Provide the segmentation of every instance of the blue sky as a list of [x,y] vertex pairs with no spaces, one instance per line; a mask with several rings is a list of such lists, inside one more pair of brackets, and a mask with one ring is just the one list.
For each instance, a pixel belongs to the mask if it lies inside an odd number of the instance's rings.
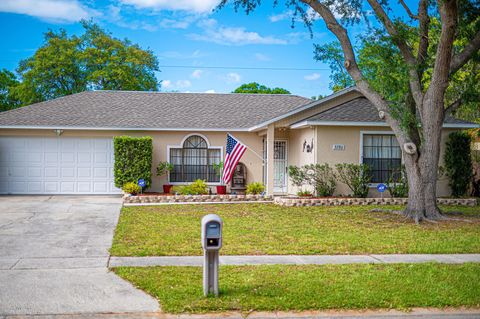
[[[291,11],[280,1],[277,7],[273,8],[272,1],[266,1],[254,12],[248,16],[241,12],[235,13],[232,7],[228,6],[219,11],[211,12],[219,0],[63,0],[0,0],[0,26],[2,30],[2,40],[0,44],[0,68],[14,70],[20,60],[29,57],[43,43],[43,33],[50,29],[64,28],[71,34],[83,31],[78,21],[83,18],[92,19],[119,38],[127,38],[145,48],[151,49],[158,57],[161,71],[156,76],[163,81],[162,91],[201,92],[230,92],[241,84],[254,81],[273,87],[283,87],[295,94],[310,97],[314,95],[330,93],[328,66],[313,59],[313,43],[321,44],[332,41],[333,37],[326,28],[322,20],[314,21],[313,38],[301,22],[296,23],[295,29],[291,28]],[[261,70],[241,69],[242,68],[290,68],[302,70]],[[356,34],[363,30],[363,26],[356,26],[350,31]],[[204,67],[224,67],[229,67],[222,69]]]

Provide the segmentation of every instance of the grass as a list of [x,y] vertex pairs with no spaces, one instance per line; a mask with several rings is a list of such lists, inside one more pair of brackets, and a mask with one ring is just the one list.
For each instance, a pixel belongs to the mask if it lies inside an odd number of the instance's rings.
[[294,266],[222,266],[220,270],[220,298],[204,298],[202,292],[202,267],[154,267],[142,268],[124,267],[113,269],[117,274],[158,299],[164,312],[173,313],[189,312],[194,313],[225,311],[290,311],[336,309],[399,309],[406,310],[413,307],[480,307],[480,264],[451,265],[430,263],[426,264],[393,264],[385,265],[361,264],[316,266],[312,265]]
[[221,255],[300,254],[364,254],[375,253],[379,254],[406,253],[480,253],[480,207],[443,207],[449,211],[461,211],[454,216],[471,222],[453,221],[440,222],[437,224],[425,223],[418,225],[395,214],[378,212],[370,212],[373,206],[299,207],[283,207],[270,204],[221,204],[217,205],[179,205],[123,207],[110,254],[121,256],[201,255],[200,232],[200,219],[207,213],[218,213],[224,220],[224,240]]

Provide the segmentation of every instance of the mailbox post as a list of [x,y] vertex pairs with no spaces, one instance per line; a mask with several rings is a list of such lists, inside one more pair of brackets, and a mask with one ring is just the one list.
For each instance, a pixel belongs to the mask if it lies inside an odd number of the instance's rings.
[[217,297],[219,292],[218,283],[219,255],[219,251],[222,245],[222,235],[223,221],[218,215],[210,214],[203,217],[201,223],[202,245],[204,252],[203,279],[203,286],[204,294],[206,297],[209,293],[213,293]]

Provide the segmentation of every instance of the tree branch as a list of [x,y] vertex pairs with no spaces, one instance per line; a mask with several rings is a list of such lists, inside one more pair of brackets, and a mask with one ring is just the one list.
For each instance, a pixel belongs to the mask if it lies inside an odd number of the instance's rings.
[[400,143],[403,144],[411,141],[407,134],[401,129],[401,125],[399,121],[391,116],[389,110],[388,103],[379,93],[372,89],[364,77],[358,66],[351,41],[347,33],[347,30],[338,22],[330,9],[325,5],[316,0],[300,0],[304,3],[310,6],[322,17],[326,24],[328,29],[335,35],[341,44],[344,55],[344,65],[347,71],[355,82],[357,87],[372,104],[376,107],[379,112],[383,111],[385,115],[385,119],[396,135]]
[[409,16],[412,20],[418,20],[419,18],[419,16],[418,15],[414,15],[407,5],[403,0],[399,0],[400,3],[404,8]]
[[379,19],[385,27],[394,42],[400,50],[403,56],[403,57],[409,68],[409,75],[410,79],[409,81],[412,92],[413,97],[418,108],[422,105],[423,95],[423,91],[421,85],[421,83],[417,69],[417,61],[413,54],[411,49],[408,45],[399,34],[398,31],[391,20],[388,16],[383,8],[377,0],[367,0]]
[[450,75],[454,74],[457,71],[464,65],[466,64],[473,54],[477,52],[480,48],[480,30],[479,30],[474,37],[465,47],[461,52],[455,55],[452,59],[450,66]]
[[435,57],[436,57],[432,75],[432,79],[429,88],[430,94],[443,96],[444,93],[448,85],[448,78],[450,71],[450,67],[452,60],[453,42],[456,35],[458,11],[457,0],[437,0],[440,14],[442,27]]
[[[428,0],[421,0],[419,4],[418,14],[419,26],[419,34],[420,40],[417,55],[417,63],[422,67],[427,57],[428,52],[429,38],[429,30],[430,18],[428,14]],[[422,79],[424,68],[423,66],[419,71],[419,78]]]
[[463,103],[463,98],[459,98],[448,106],[445,110],[445,115],[450,114],[459,108]]

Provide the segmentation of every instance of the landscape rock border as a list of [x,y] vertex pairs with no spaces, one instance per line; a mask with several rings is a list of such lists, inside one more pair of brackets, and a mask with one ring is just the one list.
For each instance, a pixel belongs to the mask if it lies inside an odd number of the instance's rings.
[[[173,203],[198,203],[255,202],[272,202],[281,206],[339,206],[362,205],[406,205],[408,198],[350,198],[346,197],[318,198],[310,198],[287,196],[281,196],[275,197],[267,195],[174,195],[170,196],[160,195],[151,195],[147,196],[123,196],[124,204],[151,204],[162,203],[166,204]],[[476,206],[478,203],[476,198],[438,198],[437,201],[440,205]]]
[[[278,205],[285,206],[339,206],[362,205],[406,205],[408,200],[407,198],[313,198],[291,197],[286,196],[286,197],[274,197],[274,203]],[[438,198],[437,200],[438,204],[443,205],[475,206],[477,205],[477,199],[473,198]]]

